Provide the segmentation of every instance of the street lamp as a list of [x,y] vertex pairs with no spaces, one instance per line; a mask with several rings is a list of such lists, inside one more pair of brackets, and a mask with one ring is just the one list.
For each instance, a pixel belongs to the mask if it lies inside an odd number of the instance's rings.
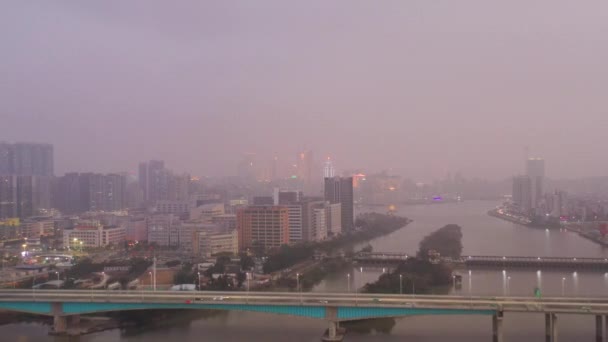
[[400,285],[400,295],[404,294],[403,293],[403,288],[402,284],[403,276],[402,274],[399,275]]
[[201,273],[199,272],[197,273],[198,277],[198,288],[200,292],[201,289],[201,277],[200,279]]
[[469,276],[468,283],[468,288],[469,296],[471,296],[472,284],[472,272],[470,269],[468,272]]
[[[358,287],[356,282],[356,278],[355,281],[355,286],[356,302],[358,302]],[[363,268],[364,267],[360,267],[361,278],[362,278]]]
[[27,245],[25,244],[22,245],[23,251],[24,256],[25,254]]
[[563,298],[565,295],[565,283],[566,279],[564,276],[562,279],[561,286],[562,284],[561,290],[561,294]]
[[412,278],[412,292],[415,297],[415,280],[416,279]]
[[150,280],[150,285],[151,287],[153,282],[152,277],[152,272],[149,272]]
[[80,251],[82,254],[83,250],[83,241],[79,241],[80,247]]
[[247,303],[249,303],[249,299],[250,285],[250,273],[248,272],[246,273],[247,289]]
[[299,291],[300,297],[300,302],[302,303],[303,299],[302,301],[302,293],[299,280],[301,274],[297,273],[296,275],[297,285],[297,290]]
[[348,293],[352,292],[351,291],[350,277],[351,277],[350,273],[348,273],[347,276],[347,283]]

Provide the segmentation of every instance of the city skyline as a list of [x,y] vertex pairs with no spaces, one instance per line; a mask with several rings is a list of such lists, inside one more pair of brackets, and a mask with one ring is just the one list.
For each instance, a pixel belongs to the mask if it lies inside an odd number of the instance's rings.
[[442,4],[443,11],[428,2],[397,2],[385,5],[320,2],[289,6],[279,1],[264,1],[245,6],[234,3],[213,4],[187,0],[176,6],[157,1],[135,2],[128,4],[67,2],[60,4],[13,2],[0,16],[7,29],[0,31],[3,47],[0,137],[4,140],[49,142],[55,146],[57,174],[73,171],[136,172],[139,160],[161,159],[177,170],[212,176],[233,174],[241,153],[248,151],[289,159],[301,149],[313,150],[318,157],[331,155],[341,170],[365,168],[372,172],[384,169],[426,181],[454,172],[489,179],[504,179],[518,172],[523,147],[551,162],[552,178],[574,178],[605,175],[608,168],[599,139],[605,115],[602,85],[607,81],[603,66],[606,52],[603,33],[608,27],[603,17],[608,5],[600,2],[579,7],[564,1],[541,1],[532,6],[514,3],[489,4],[480,0]]

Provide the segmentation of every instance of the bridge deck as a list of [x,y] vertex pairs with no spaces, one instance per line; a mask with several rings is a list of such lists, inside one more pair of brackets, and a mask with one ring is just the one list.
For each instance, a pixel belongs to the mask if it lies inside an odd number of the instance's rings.
[[[542,257],[520,256],[476,256],[472,255],[454,259],[452,258],[440,258],[443,262],[459,264],[463,264],[467,266],[485,266],[508,267],[547,267],[570,268],[574,269],[578,268],[601,269],[608,269],[608,258],[590,258],[568,257]],[[359,262],[380,263],[396,263],[407,260],[410,256],[408,254],[396,253],[360,253],[353,259]]]
[[10,310],[48,315],[65,315],[112,311],[154,309],[201,309],[251,311],[292,315],[320,319],[327,318],[327,308],[335,308],[344,315],[336,317],[341,320],[364,318],[415,315],[475,314],[486,315],[493,314],[498,311],[507,312],[540,312],[608,315],[608,298],[546,298],[540,299],[525,297],[472,297],[450,296],[429,296],[335,293],[286,293],[274,292],[266,293],[224,292],[127,291],[121,292],[114,291],[26,290],[1,290],[0,295],[0,308]]

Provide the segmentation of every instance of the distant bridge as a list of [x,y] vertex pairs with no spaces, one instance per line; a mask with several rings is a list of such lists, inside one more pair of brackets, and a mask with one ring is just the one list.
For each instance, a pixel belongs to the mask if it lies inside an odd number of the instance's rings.
[[221,292],[131,291],[126,292],[75,290],[0,290],[0,309],[50,316],[54,317],[53,332],[65,333],[68,327],[68,317],[71,324],[78,324],[80,314],[86,314],[113,311],[163,309],[195,309],[254,312],[294,316],[326,320],[330,326],[323,341],[338,341],[342,339],[339,327],[340,322],[385,317],[401,317],[415,315],[484,315],[492,317],[493,341],[502,341],[502,323],[505,312],[523,312],[544,314],[546,333],[549,341],[555,341],[557,326],[557,314],[578,314],[594,316],[596,323],[596,334],[599,339],[603,338],[602,322],[608,322],[608,298],[569,298],[487,297],[430,296],[342,293]]
[[[470,267],[478,267],[527,268],[548,268],[569,269],[578,270],[582,269],[597,270],[608,270],[608,258],[593,258],[559,257],[499,256],[463,256],[457,259],[445,257],[439,259],[443,262]],[[407,254],[399,253],[391,253],[375,252],[373,253],[358,253],[354,258],[355,261],[365,264],[386,265],[395,265],[412,257]]]

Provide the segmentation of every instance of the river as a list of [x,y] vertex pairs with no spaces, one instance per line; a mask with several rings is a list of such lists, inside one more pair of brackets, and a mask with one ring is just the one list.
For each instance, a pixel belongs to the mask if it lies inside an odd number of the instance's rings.
[[[389,235],[378,238],[370,242],[375,251],[415,253],[420,240],[429,233],[449,223],[454,223],[462,226],[464,255],[480,255],[598,257],[608,257],[608,250],[571,232],[527,228],[489,216],[485,213],[499,203],[490,201],[469,201],[460,203],[406,206],[397,209],[397,214],[406,216],[414,220],[410,225]],[[231,312],[211,317],[190,320],[181,324],[155,328],[135,333],[127,333],[116,330],[103,332],[71,339],[47,336],[48,327],[33,323],[22,323],[0,326],[1,340],[27,342],[34,341],[67,341],[94,342],[102,341],[157,342],[172,340],[183,342],[196,341],[240,341],[263,342],[275,341],[306,342],[318,341],[326,326],[325,322],[307,319],[260,314]],[[490,295],[532,295],[533,287],[540,287],[544,296],[576,295],[581,296],[605,296],[608,292],[608,277],[602,273],[523,270],[476,270],[463,270],[463,285],[461,289],[451,289],[457,294]],[[396,341],[439,341],[468,342],[487,341],[491,340],[491,318],[475,316],[422,316],[397,319],[390,333],[375,333],[367,334],[351,332],[345,338],[345,342]],[[537,314],[505,314],[505,341],[542,341],[544,337],[544,316]],[[349,275],[352,290],[376,279],[383,270],[366,268],[352,270],[329,276],[312,291],[347,291]],[[594,341],[594,317],[560,315],[559,330],[560,339],[567,341]]]

